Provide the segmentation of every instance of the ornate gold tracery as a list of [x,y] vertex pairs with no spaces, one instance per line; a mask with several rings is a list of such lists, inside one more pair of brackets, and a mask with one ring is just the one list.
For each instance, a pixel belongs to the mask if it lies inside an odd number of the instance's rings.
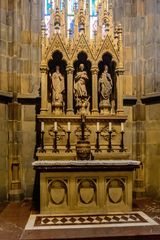
[[[78,58],[78,54],[82,52],[87,55],[87,59],[91,62],[91,66],[89,74],[89,81],[92,82],[88,87],[92,89],[92,93],[90,99],[90,113],[99,113],[108,114],[112,112],[123,113],[122,92],[122,88],[123,80],[121,80],[123,75],[119,74],[124,72],[123,67],[122,29],[120,25],[113,28],[112,7],[110,6],[108,11],[104,2],[100,3],[97,20],[97,30],[94,34],[94,38],[90,39],[89,28],[89,20],[83,1],[79,1],[79,6],[75,14],[75,23],[74,34],[67,39],[67,30],[64,26],[65,12],[62,8],[62,16],[60,12],[60,3],[56,2],[56,8],[52,10],[49,25],[50,35],[47,37],[44,21],[42,24],[42,56],[41,69],[47,68],[50,70],[48,63],[52,59],[54,65],[57,60],[52,58],[53,53],[57,51],[61,52],[66,63],[66,68],[65,70],[67,74],[65,78],[66,109],[75,113],[74,105],[69,98],[74,98],[74,76],[77,69],[74,68],[74,64]],[[98,75],[100,71],[99,66],[99,61],[101,63],[103,56],[108,53],[112,56],[112,62],[115,62],[116,69],[111,69],[113,64],[106,59],[103,63],[109,65],[109,74],[116,76],[117,80],[113,79],[113,81],[117,84],[115,87],[117,96],[115,98],[117,102],[114,106],[117,106],[116,109],[110,109],[113,107],[103,106],[104,111],[101,111],[99,101],[97,104],[98,98]],[[48,109],[42,108],[48,111],[53,112],[49,106],[48,108],[48,100],[43,97],[42,100],[42,106],[46,105]],[[55,108],[55,114],[67,113],[67,110],[63,111],[62,106],[60,110]],[[42,78],[46,79],[42,81],[48,81],[48,75],[45,76],[44,71],[42,73]],[[104,24],[105,26],[105,37],[102,28]],[[42,92],[48,91],[42,87]],[[87,100],[81,100],[82,106],[83,102]],[[79,65],[83,62],[80,60]],[[81,26],[78,30],[77,26]],[[45,87],[48,84],[44,84]],[[112,73],[114,70],[115,74]],[[74,106],[67,106],[72,105]]]

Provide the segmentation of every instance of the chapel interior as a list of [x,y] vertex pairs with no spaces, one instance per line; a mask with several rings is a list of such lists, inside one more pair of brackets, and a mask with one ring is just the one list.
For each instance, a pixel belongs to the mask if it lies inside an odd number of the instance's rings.
[[[0,7],[0,180],[0,222],[2,239],[9,239],[9,232],[14,232],[11,239],[124,239],[160,239],[160,111],[160,72],[159,68],[160,58],[160,0],[15,0],[0,0]],[[143,211],[151,217],[151,226],[138,228],[137,226],[116,230],[114,225],[106,230],[99,228],[84,228],[80,234],[78,229],[65,228],[60,231],[55,228],[52,232],[25,230],[25,226],[34,213],[37,214],[35,225],[42,223],[41,215],[47,216],[52,215],[54,220],[58,217],[65,221],[70,218],[73,225],[79,217],[82,226],[87,217],[98,224],[102,224],[102,217],[106,215],[126,214],[136,211]],[[143,213],[139,221],[143,219]]]

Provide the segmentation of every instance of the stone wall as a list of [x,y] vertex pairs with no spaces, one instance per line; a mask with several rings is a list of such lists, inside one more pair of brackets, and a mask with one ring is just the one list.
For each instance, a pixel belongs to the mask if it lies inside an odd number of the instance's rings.
[[41,1],[37,0],[33,1],[19,0],[9,1],[11,0],[0,1],[0,113],[0,142],[1,140],[0,157],[1,164],[0,171],[0,175],[4,180],[0,179],[0,201],[8,198],[12,200],[18,199],[23,196],[32,197],[34,178],[34,172],[32,169],[31,163],[34,159],[34,154],[36,139],[35,129],[36,105],[36,100],[39,95],[40,79],[40,73],[39,69],[40,61],[40,41],[41,19]]
[[160,148],[160,103],[153,103],[155,104],[150,104],[146,106],[146,187],[147,193],[155,199],[156,198],[160,199]]
[[33,169],[32,164],[33,160],[35,157],[36,137],[36,126],[35,122],[36,110],[35,105],[31,104],[33,105],[23,105],[22,108],[22,130],[23,134],[22,155],[22,163],[23,181],[23,185],[24,193],[26,197],[31,197],[33,193],[33,189],[35,177],[35,172]]
[[[0,147],[0,197],[0,201],[7,199],[8,189],[8,178],[9,174],[8,171],[8,123],[8,111],[7,100],[4,99],[5,93],[8,89],[8,77],[9,79],[8,69],[11,67],[9,63],[8,48],[8,36],[7,15],[7,5],[6,1],[1,1],[0,4]],[[8,100],[8,96],[7,94],[7,98]]]
[[[124,91],[127,114],[128,114],[129,118],[127,125],[127,129],[126,138],[128,145],[132,145],[132,155],[134,159],[142,160],[143,166],[136,174],[135,189],[137,195],[146,191],[150,195],[158,196],[158,192],[160,187],[159,177],[159,159],[158,152],[159,141],[158,137],[159,129],[159,119],[160,87],[159,89],[160,81],[160,73],[159,69],[160,57],[160,46],[159,42],[160,30],[159,22],[160,14],[160,0],[149,1],[151,0],[142,1],[144,0],[113,0],[115,22],[117,23],[121,22],[124,30],[124,36],[123,40],[124,44],[124,64],[125,70]],[[129,134],[132,128],[132,136]],[[129,109],[133,109],[133,115],[132,111]]]
[[0,201],[7,199],[8,189],[8,175],[9,177],[8,170],[8,126],[7,122],[8,114],[8,108],[7,104],[3,103],[0,103]]

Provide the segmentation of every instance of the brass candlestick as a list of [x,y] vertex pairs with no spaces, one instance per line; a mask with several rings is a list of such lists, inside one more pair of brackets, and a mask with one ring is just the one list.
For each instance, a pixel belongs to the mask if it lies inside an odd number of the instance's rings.
[[55,152],[55,153],[60,151],[57,149],[57,137],[58,131],[56,129],[54,132],[55,135],[53,139],[53,152]]
[[44,133],[46,132],[42,131],[41,132],[41,147],[40,152],[46,152],[46,150],[44,148]]
[[85,123],[86,119],[85,115],[82,114],[81,117],[81,131],[82,135],[81,136],[81,140],[84,141],[85,139]]
[[100,152],[101,151],[99,141],[99,137],[100,131],[96,131],[97,136],[96,141],[95,148],[95,152]]
[[71,131],[67,131],[67,136],[68,134],[67,138],[67,142],[66,147],[67,148],[65,152],[72,152],[71,147],[70,141],[70,137]]
[[124,152],[125,151],[124,144],[124,131],[121,131],[121,139],[120,148],[120,152]]
[[108,150],[106,151],[110,152],[113,152],[114,151],[112,147],[112,130],[107,131],[109,132],[109,137],[108,146]]

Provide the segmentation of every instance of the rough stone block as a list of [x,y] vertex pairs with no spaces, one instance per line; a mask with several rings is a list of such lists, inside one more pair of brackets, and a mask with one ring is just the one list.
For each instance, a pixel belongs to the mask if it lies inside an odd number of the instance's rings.
[[141,121],[144,121],[146,116],[145,105],[143,104],[136,104],[133,108],[133,120],[135,121],[139,121],[137,120]]
[[0,70],[4,72],[7,72],[7,57],[3,56],[4,57],[0,57]]
[[[159,144],[160,144],[160,137],[159,139],[160,132],[159,132],[156,130],[154,130],[150,131],[152,130],[149,131],[146,133],[147,141],[148,144],[152,145],[156,144],[154,145]],[[156,153],[153,154],[156,155]]]
[[0,79],[3,79],[3,81],[0,81],[0,89],[4,91],[8,91],[8,76],[7,72],[0,72]]
[[35,106],[33,105],[24,105],[24,121],[35,121],[35,114],[36,114],[35,110]]
[[159,108],[160,110],[160,104],[159,103],[157,104],[149,105],[147,109],[149,113],[149,120],[160,120],[160,113]]
[[21,84],[20,82],[21,89],[21,93],[24,94],[28,93],[29,87],[29,76],[26,74],[22,74],[21,77]]
[[145,94],[150,94],[154,92],[154,81],[153,83],[154,75],[152,74],[148,74],[146,75],[145,76]]
[[129,33],[127,34],[125,34],[124,43],[125,48],[126,47],[130,47],[131,46],[132,38],[131,34]]
[[131,7],[131,3],[129,2],[130,3],[126,2],[125,7],[125,15],[126,17],[130,17],[131,15],[131,11],[132,11]]
[[31,42],[31,35],[30,31],[22,31],[21,34],[21,42],[25,44],[30,44]]
[[0,39],[4,41],[5,41],[9,40],[7,38],[7,26],[1,23],[0,26],[1,27],[0,30]]
[[6,18],[7,13],[6,15],[6,10],[1,9],[0,12],[0,22],[4,24],[6,24],[7,16]]
[[127,95],[128,96],[133,94],[133,89],[132,91],[133,87],[132,82],[133,80],[131,75],[127,75],[129,76],[125,76],[124,80],[125,78],[125,85],[124,83],[125,88],[125,92],[124,90],[125,95]]
[[21,47],[21,57],[24,58],[29,58],[30,56],[30,55],[31,51],[30,53],[31,49],[30,50],[31,47],[27,44],[22,44]]
[[132,61],[132,48],[128,47],[126,49],[125,47],[124,55],[124,59],[127,61]]
[[7,44],[4,40],[0,40],[0,53],[5,55],[6,54],[7,56]]

